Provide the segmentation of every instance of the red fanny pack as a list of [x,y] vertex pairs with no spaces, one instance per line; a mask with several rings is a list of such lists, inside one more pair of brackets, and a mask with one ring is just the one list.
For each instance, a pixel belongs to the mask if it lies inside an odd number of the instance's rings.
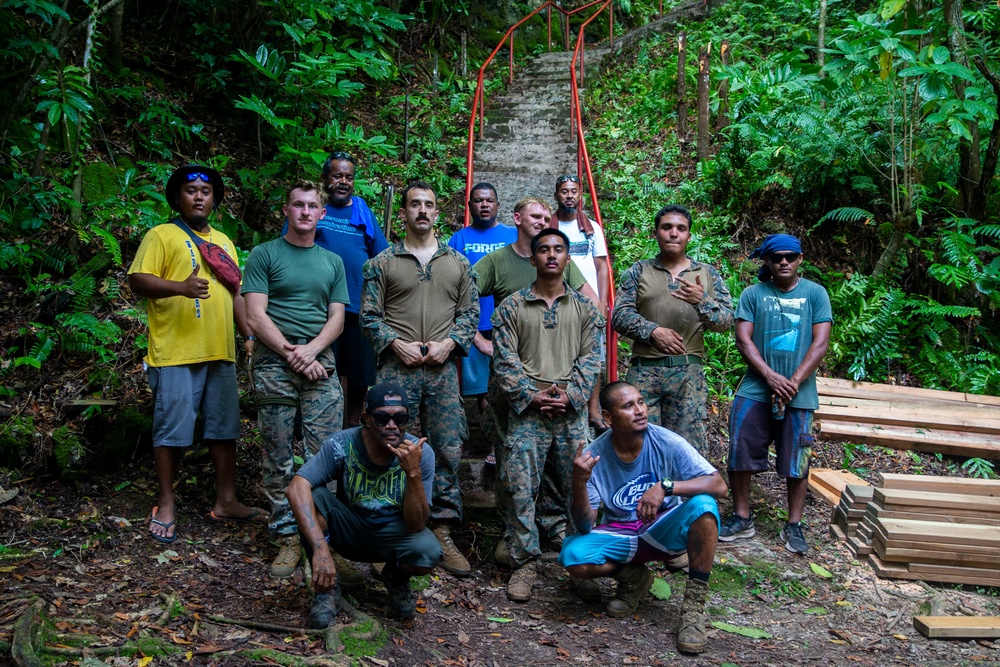
[[216,277],[229,291],[235,294],[241,284],[242,274],[237,264],[227,252],[219,245],[206,241],[198,236],[186,225],[178,219],[173,219],[174,224],[186,231],[196,245],[203,259]]

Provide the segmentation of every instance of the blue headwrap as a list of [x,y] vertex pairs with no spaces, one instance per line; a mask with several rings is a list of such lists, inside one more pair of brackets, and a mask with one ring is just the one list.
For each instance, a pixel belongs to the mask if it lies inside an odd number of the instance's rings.
[[[773,253],[784,252],[791,252],[802,253],[802,249],[801,242],[796,237],[786,234],[773,234],[766,237],[760,247],[756,248],[749,256],[750,259],[763,258]],[[763,282],[771,280],[772,275],[770,270],[765,263],[758,272],[758,277],[759,281]]]

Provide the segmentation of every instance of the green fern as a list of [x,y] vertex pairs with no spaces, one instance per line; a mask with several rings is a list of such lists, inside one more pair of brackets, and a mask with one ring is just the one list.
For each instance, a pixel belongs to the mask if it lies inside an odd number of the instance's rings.
[[828,212],[817,221],[816,226],[817,226],[828,220],[839,222],[850,222],[867,221],[875,219],[875,215],[872,213],[863,209],[852,207],[841,207]]

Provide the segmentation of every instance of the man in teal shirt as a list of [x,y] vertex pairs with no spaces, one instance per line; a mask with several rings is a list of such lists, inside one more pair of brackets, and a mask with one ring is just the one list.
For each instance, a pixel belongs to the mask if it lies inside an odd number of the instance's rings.
[[283,211],[289,223],[283,236],[254,248],[248,259],[243,283],[250,325],[261,345],[256,345],[253,352],[253,381],[258,407],[259,428],[266,448],[263,463],[263,488],[271,503],[269,526],[282,540],[282,547],[269,572],[275,578],[291,576],[297,566],[300,551],[297,527],[283,491],[294,475],[293,438],[296,410],[301,410],[306,460],[318,451],[324,441],[341,427],[344,402],[331,346],[343,330],[345,308],[349,298],[342,258],[314,243],[316,225],[323,211],[322,192],[316,183],[300,181],[289,189]]
[[768,469],[768,448],[771,441],[775,443],[777,472],[787,483],[788,521],[781,534],[786,550],[803,555],[809,550],[800,525],[804,505],[813,440],[811,429],[813,412],[819,407],[815,373],[827,350],[832,323],[832,311],[829,296],[823,287],[798,275],[803,256],[800,240],[788,234],[769,235],[749,257],[763,259],[759,283],[748,288],[741,294],[736,314],[736,345],[749,366],[731,408],[729,470],[734,512],[720,527],[720,540],[725,541],[753,537],[755,529],[749,503],[751,475]]

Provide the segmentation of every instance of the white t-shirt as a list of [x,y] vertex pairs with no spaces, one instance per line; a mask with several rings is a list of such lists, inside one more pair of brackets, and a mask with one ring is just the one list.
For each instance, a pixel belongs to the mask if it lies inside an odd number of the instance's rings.
[[585,278],[592,289],[599,295],[595,258],[606,258],[608,254],[605,238],[602,228],[595,221],[591,221],[595,233],[589,238],[579,229],[579,225],[575,217],[569,222],[559,221],[559,230],[568,236],[570,243],[569,251],[572,259]]

